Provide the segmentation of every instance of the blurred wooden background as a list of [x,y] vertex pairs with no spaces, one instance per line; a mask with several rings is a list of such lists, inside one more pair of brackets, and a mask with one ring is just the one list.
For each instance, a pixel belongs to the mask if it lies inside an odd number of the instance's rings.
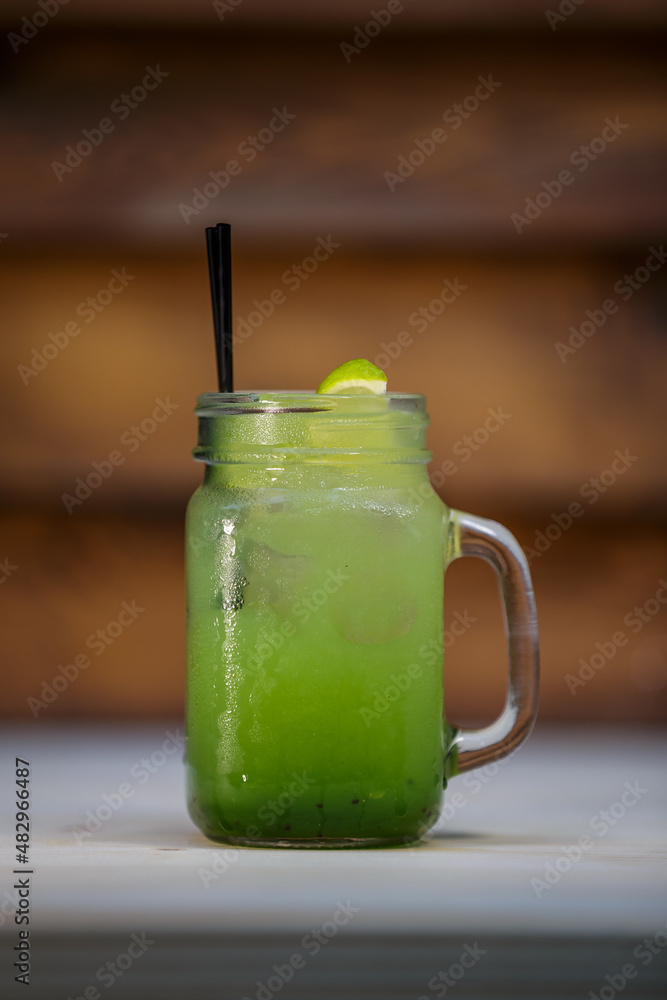
[[[370,18],[367,4],[243,1],[219,18],[212,3],[86,2],[65,6],[23,42],[5,45],[1,60],[0,284],[3,307],[1,581],[6,713],[33,718],[29,703],[87,648],[86,638],[116,619],[124,601],[145,609],[38,717],[171,714],[181,710],[183,683],[182,513],[201,471],[188,457],[195,438],[194,398],[215,383],[203,229],[222,218],[235,226],[235,316],[245,322],[276,287],[287,297],[236,351],[238,388],[312,388],[331,367],[351,357],[393,355],[387,370],[392,390],[425,392],[431,415],[432,473],[455,461],[440,493],[453,505],[504,521],[528,548],[550,526],[551,547],[532,561],[541,623],[544,674],[542,716],[551,719],[664,720],[667,713],[667,623],[657,593],[667,575],[665,416],[667,268],[637,271],[666,236],[667,88],[664,60],[667,14],[661,2],[588,1],[554,28],[533,2],[411,3],[347,62],[341,49]],[[448,578],[445,617],[466,610],[479,621],[447,652],[446,686],[452,716],[465,723],[489,718],[503,699],[501,616],[491,575],[482,565],[456,564]],[[519,234],[511,218],[566,168],[575,180]],[[125,461],[69,515],[61,498],[118,449]],[[392,192],[384,176],[440,126],[448,137]],[[59,181],[53,167],[107,116],[115,127]],[[474,92],[480,76],[501,85],[454,130],[441,116]],[[182,210],[232,158],[243,168],[186,223]],[[563,362],[557,349],[611,298],[619,308]],[[267,127],[278,108],[296,116],[249,162],[238,146]],[[110,108],[157,66],[168,76],[122,117]],[[310,255],[319,238],[338,245],[301,286],[283,276]],[[408,319],[439,296],[446,279],[464,290],[420,331]],[[26,4],[6,2],[0,15],[5,35],[25,33]],[[133,448],[134,427],[150,419],[159,399],[173,412]],[[596,653],[606,663],[583,685],[567,683]],[[557,539],[556,519],[578,500],[584,513]],[[598,142],[608,118],[626,125],[602,152]],[[501,428],[482,440],[489,409],[509,414]],[[569,160],[582,144],[591,150],[586,171]],[[617,451],[632,457],[622,474],[609,473]],[[127,276],[115,295],[106,291],[114,271]],[[479,446],[464,461],[466,434]],[[604,491],[583,486],[601,474]],[[101,310],[86,322],[88,298]],[[610,637],[621,630],[628,642],[617,647]],[[413,340],[398,350],[402,330]]]

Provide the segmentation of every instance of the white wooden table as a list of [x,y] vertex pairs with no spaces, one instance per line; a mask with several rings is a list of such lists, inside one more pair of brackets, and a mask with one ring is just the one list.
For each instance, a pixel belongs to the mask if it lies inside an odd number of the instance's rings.
[[[544,729],[503,765],[453,780],[448,791],[449,815],[425,844],[406,849],[314,852],[226,848],[207,842],[185,813],[181,752],[165,755],[160,749],[173,725],[5,728],[2,744],[3,861],[0,996],[46,1000],[106,997],[170,1000],[267,1000],[275,995],[290,1000],[485,998],[601,997],[654,998],[667,996],[666,736],[654,730]],[[15,984],[9,956],[19,936],[14,916],[13,765],[16,754],[31,762],[32,816],[31,877],[31,987]]]

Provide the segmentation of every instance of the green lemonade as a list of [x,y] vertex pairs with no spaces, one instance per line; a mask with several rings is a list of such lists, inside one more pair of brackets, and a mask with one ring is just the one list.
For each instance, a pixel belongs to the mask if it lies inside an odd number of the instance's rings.
[[190,501],[187,519],[188,654],[187,751],[190,814],[209,838],[235,843],[290,846],[358,846],[399,843],[415,839],[434,823],[440,808],[449,729],[443,718],[442,673],[443,587],[448,510],[429,485],[425,465],[431,455],[422,447],[427,420],[422,397],[325,397],[266,393],[243,396],[216,409],[215,396],[199,398],[200,442],[194,456],[207,462],[203,483]]

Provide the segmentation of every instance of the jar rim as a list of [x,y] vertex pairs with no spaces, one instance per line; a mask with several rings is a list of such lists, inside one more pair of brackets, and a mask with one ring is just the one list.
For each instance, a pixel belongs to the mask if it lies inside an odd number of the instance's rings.
[[229,393],[209,392],[198,395],[195,412],[199,417],[226,413],[235,414],[332,412],[343,409],[349,409],[352,404],[357,404],[362,411],[376,412],[382,408],[410,412],[419,412],[425,409],[426,396],[418,393],[346,394],[319,394],[314,391],[292,390],[251,390]]

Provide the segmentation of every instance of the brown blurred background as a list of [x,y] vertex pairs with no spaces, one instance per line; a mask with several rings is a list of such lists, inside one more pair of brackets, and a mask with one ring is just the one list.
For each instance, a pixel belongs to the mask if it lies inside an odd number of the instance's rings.
[[[390,355],[390,389],[425,392],[430,402],[432,470],[448,503],[505,522],[525,547],[546,549],[532,558],[543,649],[542,718],[557,720],[659,721],[667,715],[667,665],[666,580],[665,469],[667,264],[659,265],[667,218],[667,81],[665,69],[667,10],[659,0],[619,0],[545,6],[526,0],[394,3],[389,25],[355,34],[372,18],[369,4],[338,0],[231,0],[215,4],[182,0],[44,0],[44,7],[5,0],[2,10],[0,246],[4,336],[0,603],[5,669],[3,711],[22,718],[171,715],[182,709],[184,664],[182,525],[184,507],[202,472],[188,457],[195,438],[194,396],[216,386],[203,227],[224,219],[234,225],[235,317],[257,326],[236,352],[236,388],[312,388],[332,367],[352,357]],[[492,572],[467,560],[449,572],[444,622],[465,611],[477,620],[446,654],[449,715],[461,723],[489,719],[501,704],[505,681],[501,617]],[[400,183],[385,178],[439,127],[447,137]],[[123,459],[80,505],[62,501],[115,451]],[[439,296],[447,279],[462,292],[420,330],[408,319]],[[334,251],[297,287],[293,274],[322,238]],[[594,317],[606,322],[569,354],[557,348]],[[463,105],[467,116],[442,115],[474,94],[481,77],[495,81],[490,97]],[[261,324],[250,314],[278,287],[287,297]],[[242,168],[219,193],[210,178],[232,160]],[[120,632],[115,623],[124,601],[143,610]],[[86,641],[100,629],[110,642],[98,656]],[[483,428],[491,409],[508,415],[491,434]],[[512,222],[541,191],[532,222]],[[556,198],[554,180],[568,168],[573,179]],[[80,163],[66,148],[94,139]],[[296,117],[267,134],[276,110]],[[573,502],[582,513],[563,531]],[[75,676],[84,653],[92,664]],[[387,4],[373,7],[386,22]]]

